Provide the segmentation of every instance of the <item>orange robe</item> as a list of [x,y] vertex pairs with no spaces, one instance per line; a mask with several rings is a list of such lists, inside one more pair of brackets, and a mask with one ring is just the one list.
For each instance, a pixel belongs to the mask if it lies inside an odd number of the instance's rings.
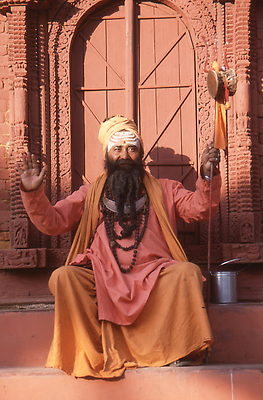
[[[78,255],[72,264],[79,265],[60,268],[53,273],[50,282],[50,288],[56,299],[55,326],[54,338],[47,365],[62,369],[76,376],[113,377],[120,376],[125,368],[139,366],[156,366],[165,365],[189,354],[199,352],[212,343],[212,337],[202,297],[202,279],[200,269],[192,263],[181,263],[172,259],[154,211],[150,206],[148,223],[144,237],[139,246],[136,264],[133,270],[127,274],[121,273],[111,252],[102,219],[99,224],[91,247],[84,255]],[[84,201],[89,186],[83,186],[76,192],[52,207],[41,188],[36,192],[22,193],[25,206],[32,221],[42,232],[53,235],[75,229],[83,211]],[[208,218],[209,184],[198,178],[196,192],[187,191],[179,182],[161,179],[165,206],[170,224],[176,233],[176,218],[181,217],[187,222]],[[131,253],[119,250],[118,255],[122,265],[127,268],[131,261]],[[215,211],[219,197],[220,177],[215,177],[213,207]],[[83,268],[89,258],[92,263],[93,271]],[[128,238],[125,243],[133,242],[133,238]]]

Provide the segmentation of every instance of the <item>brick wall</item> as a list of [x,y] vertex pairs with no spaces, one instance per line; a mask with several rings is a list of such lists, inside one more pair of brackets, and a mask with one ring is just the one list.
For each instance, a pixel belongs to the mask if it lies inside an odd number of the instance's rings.
[[10,209],[10,175],[8,167],[8,154],[9,132],[9,101],[8,78],[8,31],[7,33],[8,27],[6,17],[0,14],[0,249],[6,248],[10,248],[9,235],[9,226],[11,214]]

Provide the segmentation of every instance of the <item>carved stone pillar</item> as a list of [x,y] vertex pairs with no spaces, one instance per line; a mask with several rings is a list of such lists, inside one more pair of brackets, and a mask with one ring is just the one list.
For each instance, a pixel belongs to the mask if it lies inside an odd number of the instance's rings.
[[13,77],[13,84],[10,91],[10,106],[11,121],[10,125],[11,131],[11,155],[10,159],[11,181],[11,204],[12,216],[10,234],[12,247],[17,248],[27,248],[29,235],[28,230],[29,225],[27,217],[22,204],[19,189],[19,178],[16,172],[15,165],[17,155],[27,152],[28,148],[28,92],[27,59],[27,34],[26,5],[15,5],[10,8],[11,12],[8,16],[9,22],[10,54],[9,62],[10,72]]
[[236,124],[235,130],[231,131],[229,137],[229,199],[230,209],[229,242],[251,243],[260,241],[260,218],[258,194],[259,188],[259,184],[256,178],[253,174],[253,167],[256,157],[256,150],[253,150],[253,129],[251,124],[252,120],[251,99],[251,43],[250,15],[251,7],[251,1],[245,0],[237,0],[235,8],[236,11],[235,16],[236,21],[235,28],[236,69],[238,80],[238,89],[235,98]]
[[[44,244],[42,236],[32,226],[23,207],[19,187],[20,179],[15,166],[15,162],[21,159],[21,155],[25,154],[28,150],[32,152],[42,161],[41,157],[42,153],[41,132],[46,144],[46,136],[43,131],[46,131],[46,94],[39,89],[41,80],[43,86],[43,77],[47,69],[45,53],[46,49],[46,33],[47,25],[45,9],[49,6],[51,0],[41,0],[32,2],[31,0],[13,0],[11,1],[0,1],[0,12],[7,12],[9,27],[9,60],[10,82],[10,146],[11,150],[10,159],[11,189],[11,207],[12,215],[10,231],[11,244],[13,248],[20,248],[37,247]],[[39,22],[39,10],[43,10]],[[40,113],[42,118],[40,122]]]

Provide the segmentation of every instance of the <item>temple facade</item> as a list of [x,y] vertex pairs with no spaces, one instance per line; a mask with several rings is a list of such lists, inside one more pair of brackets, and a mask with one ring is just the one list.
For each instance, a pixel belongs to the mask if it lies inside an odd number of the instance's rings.
[[[0,266],[2,302],[7,303],[28,300],[46,300],[49,295],[46,283],[51,271],[64,263],[72,240],[72,233],[50,238],[42,234],[29,221],[21,200],[18,174],[15,165],[28,150],[48,167],[45,183],[46,193],[53,204],[70,193],[84,183],[91,182],[103,171],[103,156],[101,146],[97,139],[99,125],[107,117],[118,114],[125,115],[135,120],[141,132],[145,147],[145,160],[148,170],[156,177],[180,180],[186,188],[193,189],[200,166],[200,156],[207,143],[213,139],[215,102],[207,91],[207,70],[212,68],[212,61],[217,60],[221,66],[233,69],[237,77],[237,91],[229,100],[231,106],[227,113],[228,148],[221,151],[222,192],[219,210],[213,219],[211,235],[211,258],[213,267],[230,259],[241,259],[241,266],[252,263],[240,285],[241,298],[252,300],[263,300],[263,286],[258,281],[263,261],[263,19],[263,3],[258,0],[176,0],[149,1],[67,0],[0,0]],[[190,260],[198,264],[205,270],[207,261],[208,223],[187,225],[179,221],[179,237]]]

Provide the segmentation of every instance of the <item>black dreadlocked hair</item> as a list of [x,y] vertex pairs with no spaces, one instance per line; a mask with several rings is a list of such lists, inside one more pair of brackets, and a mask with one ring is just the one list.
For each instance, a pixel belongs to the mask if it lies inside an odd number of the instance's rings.
[[[117,206],[119,224],[122,228],[121,236],[124,238],[130,236],[136,227],[135,221],[136,219],[136,210],[135,203],[142,191],[142,181],[144,174],[144,164],[142,160],[134,161],[132,159],[124,160],[120,159],[115,162],[111,161],[106,153],[105,164],[108,174],[108,182],[111,195]],[[124,205],[125,203],[130,205],[130,214],[131,222],[126,224],[124,213]]]

